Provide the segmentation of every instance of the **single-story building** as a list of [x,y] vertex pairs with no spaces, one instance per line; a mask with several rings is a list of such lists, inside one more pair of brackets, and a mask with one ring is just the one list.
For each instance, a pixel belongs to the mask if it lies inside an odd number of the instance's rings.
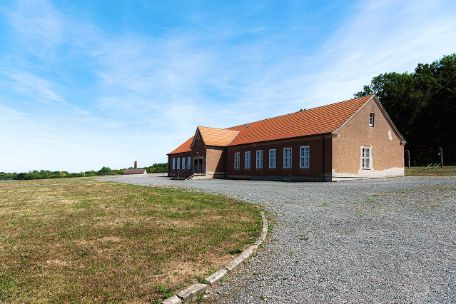
[[253,122],[226,128],[197,127],[193,136],[168,154],[169,177],[183,177],[202,176],[216,178],[282,180],[301,180],[330,181],[347,178],[395,177],[404,175],[404,146],[406,142],[374,94],[353,99]]
[[147,172],[145,168],[138,168],[137,163],[137,161],[134,161],[134,163],[133,168],[129,168],[124,170],[123,175],[143,174],[147,174]]

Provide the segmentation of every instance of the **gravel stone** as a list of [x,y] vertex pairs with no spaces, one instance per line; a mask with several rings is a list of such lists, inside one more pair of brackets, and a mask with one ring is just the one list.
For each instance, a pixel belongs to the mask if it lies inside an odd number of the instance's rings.
[[334,183],[291,183],[264,181],[210,180],[194,180],[176,181],[155,175],[143,176],[120,176],[101,179],[145,185],[181,187],[225,195],[262,205],[274,220],[273,229],[269,231],[266,243],[258,249],[257,254],[238,267],[227,279],[213,288],[207,300],[219,303],[380,303],[456,303],[456,177],[413,177],[349,181]]

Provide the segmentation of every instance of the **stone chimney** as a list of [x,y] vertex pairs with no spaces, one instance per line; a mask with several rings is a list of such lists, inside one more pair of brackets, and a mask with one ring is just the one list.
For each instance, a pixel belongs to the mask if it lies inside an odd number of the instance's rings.
[[137,169],[137,161],[134,161],[134,169]]

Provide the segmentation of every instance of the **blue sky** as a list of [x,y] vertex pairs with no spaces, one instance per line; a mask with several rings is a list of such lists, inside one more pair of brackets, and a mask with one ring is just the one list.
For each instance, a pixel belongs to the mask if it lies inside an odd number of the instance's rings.
[[135,159],[142,165],[166,161],[166,153],[192,135],[197,125],[224,127],[350,98],[375,76],[388,71],[412,71],[418,62],[429,62],[456,51],[456,1],[187,1],[150,1],[146,0],[112,1],[61,1],[39,0],[11,1],[0,1],[0,143],[0,171],[26,171],[34,169],[68,170],[73,171],[97,169],[105,165],[114,168],[129,167]]

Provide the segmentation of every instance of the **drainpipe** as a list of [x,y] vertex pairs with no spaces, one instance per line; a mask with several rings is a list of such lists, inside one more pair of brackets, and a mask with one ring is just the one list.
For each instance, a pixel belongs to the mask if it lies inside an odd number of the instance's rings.
[[227,147],[224,147],[225,157],[225,167],[224,174],[224,178],[225,180],[227,176],[228,162],[228,154]]
[[322,135],[322,178],[324,182],[325,178],[325,169],[324,171],[325,167],[325,142],[324,135]]

